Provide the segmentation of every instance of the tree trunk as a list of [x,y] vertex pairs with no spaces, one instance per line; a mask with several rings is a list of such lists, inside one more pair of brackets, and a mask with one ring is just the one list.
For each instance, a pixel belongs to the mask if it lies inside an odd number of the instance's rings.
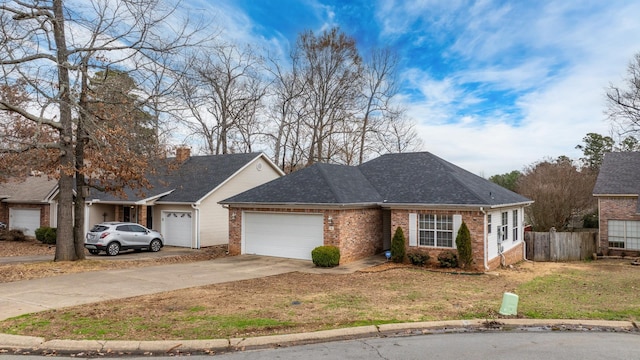
[[68,61],[68,54],[66,46],[63,7],[63,0],[53,0],[53,6],[54,18],[53,22],[54,32],[54,37],[57,48],[56,52],[58,69],[60,125],[61,125],[59,142],[60,148],[60,167],[59,192],[57,220],[57,239],[55,261],[73,261],[78,259],[76,255],[73,228],[73,216],[72,212],[73,206],[74,160],[73,132],[69,72],[67,67]]

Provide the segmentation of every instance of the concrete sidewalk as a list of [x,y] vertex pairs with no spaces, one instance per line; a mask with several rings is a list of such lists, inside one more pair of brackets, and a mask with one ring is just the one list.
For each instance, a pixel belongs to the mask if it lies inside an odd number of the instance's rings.
[[376,256],[334,268],[327,269],[315,267],[311,261],[249,255],[242,255],[189,263],[152,266],[147,267],[80,273],[0,284],[0,321],[24,314],[115,299],[158,293],[180,289],[234,281],[250,279],[293,272],[326,273],[349,273],[384,262],[384,256]]

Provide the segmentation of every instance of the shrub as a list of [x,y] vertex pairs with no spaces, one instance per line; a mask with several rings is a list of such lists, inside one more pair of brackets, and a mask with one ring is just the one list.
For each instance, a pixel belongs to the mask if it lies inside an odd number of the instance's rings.
[[441,268],[454,268],[458,267],[458,260],[457,255],[453,252],[448,250],[440,253],[437,258]]
[[392,239],[391,248],[391,261],[398,263],[403,263],[405,256],[405,237],[403,231],[401,227],[397,227],[397,228]]
[[408,251],[407,256],[412,264],[418,266],[423,266],[429,261],[430,257],[431,256],[427,253],[417,252],[409,252]]
[[463,268],[468,268],[472,264],[473,260],[471,237],[470,232],[465,222],[462,222],[456,238],[456,245],[458,253],[459,260]]
[[4,230],[0,230],[0,240],[9,241],[24,241],[26,240],[26,236],[24,234],[22,230],[15,229],[9,230],[8,230],[2,229]]
[[583,219],[583,227],[586,228],[599,228],[599,216],[597,212],[595,213],[587,214],[583,216],[582,221]]
[[57,237],[56,232],[57,228],[47,227],[41,227],[37,229],[36,228],[35,233],[36,239],[44,244],[55,245],[56,243]]
[[313,249],[311,254],[313,263],[317,266],[322,267],[334,267],[339,265],[340,257],[340,253],[339,249],[335,246],[320,246]]

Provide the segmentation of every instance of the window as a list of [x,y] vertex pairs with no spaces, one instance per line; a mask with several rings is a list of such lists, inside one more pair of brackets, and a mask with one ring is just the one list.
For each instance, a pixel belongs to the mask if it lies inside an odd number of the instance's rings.
[[610,248],[616,248],[627,249],[640,250],[640,221],[632,221],[610,220],[608,222],[608,240]]
[[418,220],[419,246],[444,247],[453,248],[453,217],[448,215],[419,214]]
[[501,215],[501,220],[502,220],[501,224],[500,233],[500,237],[501,241],[506,241],[508,238],[508,212],[502,212]]
[[488,234],[491,234],[492,232],[491,222],[492,218],[491,219],[491,214],[488,214],[487,217],[487,230]]
[[518,229],[519,225],[518,210],[513,210],[513,230],[512,228],[513,236],[513,242],[518,241]]

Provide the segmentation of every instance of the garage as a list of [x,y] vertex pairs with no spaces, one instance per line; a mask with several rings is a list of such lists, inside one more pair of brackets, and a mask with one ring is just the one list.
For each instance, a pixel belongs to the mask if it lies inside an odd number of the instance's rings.
[[165,245],[192,248],[192,230],[193,228],[192,213],[187,211],[167,211],[163,213],[163,227],[162,234],[165,241]]
[[40,209],[25,209],[9,208],[9,229],[15,229],[22,230],[26,236],[35,236],[35,230],[40,227]]
[[289,213],[285,214],[271,213],[245,212],[243,216],[244,226],[243,224],[244,234],[243,241],[244,249],[243,253],[300,259],[311,260],[311,251],[316,247],[323,245],[323,214],[295,214]]

